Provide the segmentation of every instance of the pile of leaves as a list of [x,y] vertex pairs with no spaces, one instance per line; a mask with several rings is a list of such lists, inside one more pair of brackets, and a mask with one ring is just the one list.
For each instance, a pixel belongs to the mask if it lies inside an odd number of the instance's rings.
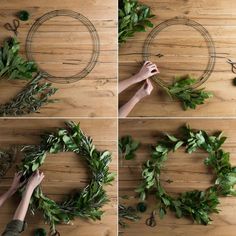
[[32,79],[33,77],[33,73],[38,71],[36,64],[32,62],[27,61],[20,56],[19,53],[20,46],[16,38],[12,38],[8,40],[5,40],[3,47],[0,48],[0,78],[3,77],[9,80],[21,79],[25,80],[26,79]]
[[0,150],[0,177],[1,179],[5,175],[8,170],[12,165],[15,156],[13,155],[12,151],[10,151]]
[[51,96],[56,93],[57,89],[57,88],[52,87],[52,84],[47,82],[41,82],[44,78],[42,74],[38,74],[35,78],[31,80],[25,88],[20,92],[11,100],[5,104],[0,105],[0,116],[18,116],[38,112],[41,107],[46,104],[55,102],[58,101],[54,99],[50,99]]
[[196,83],[197,79],[194,78],[189,75],[186,76],[176,77],[172,85],[168,87],[167,91],[173,98],[178,100],[182,103],[184,110],[191,109],[195,109],[197,105],[199,105],[204,104],[205,100],[212,97],[214,95],[210,92],[208,92],[204,91],[204,88],[200,89],[195,89],[191,87]]
[[[156,199],[160,218],[163,218],[167,211],[169,209],[174,212],[178,218],[184,217],[189,217],[197,223],[206,225],[211,222],[210,213],[218,213],[219,197],[226,196],[236,196],[236,191],[234,187],[236,183],[236,167],[231,166],[229,158],[230,158],[230,154],[224,151],[221,146],[225,142],[226,138],[219,134],[211,136],[202,130],[193,130],[186,126],[187,127],[183,127],[182,132],[179,138],[167,134],[164,139],[158,142],[154,148],[150,160],[146,161],[143,166],[142,177],[143,181],[136,191],[138,192],[142,201],[146,199],[149,194],[154,194]],[[215,177],[214,184],[204,191],[195,190],[182,193],[177,197],[173,197],[166,192],[161,183],[160,178],[161,171],[170,151],[175,151],[183,145],[185,148],[187,153],[191,153],[200,149],[207,152],[208,156],[203,163],[212,171]]]
[[136,32],[144,32],[146,31],[146,27],[153,27],[153,23],[149,20],[155,16],[151,14],[151,11],[149,7],[140,3],[136,0],[119,0],[119,40],[118,38],[119,44],[123,43],[127,42],[126,41],[129,37],[133,37]]
[[30,80],[26,86],[14,97],[10,101],[5,104],[0,104],[0,116],[18,116],[38,112],[41,107],[46,104],[55,102],[55,99],[50,99],[51,96],[56,93],[57,89],[53,87],[51,83],[43,82],[44,76],[40,73],[34,76],[34,72],[37,72],[37,67],[35,63],[24,60],[19,54],[20,47],[18,42],[16,38],[10,38],[4,42],[4,46],[0,50],[0,78],[4,78],[10,80],[18,80],[16,79],[25,80]]
[[123,204],[119,204],[119,225],[123,228],[127,227],[127,225],[124,220],[127,220],[135,222],[136,221],[140,219],[141,218],[137,215],[137,211],[134,207],[122,205]]
[[[35,171],[42,166],[48,154],[55,154],[61,152],[73,152],[78,154],[78,158],[83,158],[87,163],[92,176],[89,184],[85,188],[75,191],[63,202],[58,203],[46,196],[39,186],[34,192],[31,199],[30,206],[31,211],[34,215],[37,210],[41,211],[46,222],[50,225],[52,234],[56,233],[56,224],[63,223],[68,223],[76,217],[95,220],[100,220],[103,213],[101,209],[109,200],[104,186],[111,183],[114,179],[114,174],[109,171],[109,167],[112,157],[110,151],[100,151],[96,149],[92,139],[84,134],[79,125],[72,122],[66,122],[67,127],[59,129],[56,133],[47,133],[41,136],[41,141],[40,145],[26,146],[23,149],[24,157],[19,167],[19,171],[21,171],[23,175],[23,179],[27,180],[32,174]],[[20,190],[20,192],[24,191],[25,185]]]
[[133,140],[131,136],[127,135],[129,136],[124,136],[119,139],[119,156],[124,159],[126,160],[130,160],[134,159],[135,155],[135,151],[139,148],[140,144],[138,141]]

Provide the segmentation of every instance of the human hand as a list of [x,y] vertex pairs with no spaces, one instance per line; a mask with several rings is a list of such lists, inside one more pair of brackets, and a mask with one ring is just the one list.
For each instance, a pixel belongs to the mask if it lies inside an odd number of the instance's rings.
[[29,179],[27,184],[26,189],[34,190],[42,181],[44,177],[45,177],[43,172],[40,173],[38,169],[37,171],[33,173],[31,177]]
[[136,92],[135,97],[139,100],[140,100],[144,97],[150,95],[153,89],[153,87],[151,82],[148,78],[146,81],[138,91]]
[[10,190],[11,194],[14,194],[22,185],[23,187],[24,182],[22,182],[20,181],[22,176],[23,175],[19,172],[17,173],[15,173],[14,178],[11,185]]
[[139,82],[149,78],[150,77],[154,75],[159,73],[159,71],[156,65],[157,64],[155,64],[150,61],[146,61],[143,65],[139,72],[136,74],[138,75],[136,75]]

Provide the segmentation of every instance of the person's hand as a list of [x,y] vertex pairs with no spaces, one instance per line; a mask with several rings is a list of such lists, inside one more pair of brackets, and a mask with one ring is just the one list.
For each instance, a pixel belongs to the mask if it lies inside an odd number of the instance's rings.
[[138,81],[142,81],[147,79],[152,76],[159,73],[159,71],[156,65],[157,64],[155,64],[150,61],[146,61],[143,65],[139,72],[137,73],[137,77]]
[[153,87],[151,82],[148,78],[146,81],[138,91],[136,92],[135,97],[139,100],[140,100],[144,97],[150,95],[153,89]]
[[22,185],[23,187],[24,182],[22,182],[20,181],[22,176],[23,175],[19,172],[20,173],[15,173],[13,181],[11,185],[10,190],[11,194],[14,194]]
[[26,189],[34,190],[42,181],[44,177],[45,177],[43,172],[40,173],[38,169],[37,171],[33,173],[31,177],[29,179],[27,184]]

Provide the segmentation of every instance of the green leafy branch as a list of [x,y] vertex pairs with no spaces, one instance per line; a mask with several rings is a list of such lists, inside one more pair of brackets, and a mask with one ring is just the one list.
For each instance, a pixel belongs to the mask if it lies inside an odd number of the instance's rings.
[[184,110],[191,109],[196,109],[196,106],[199,105],[204,104],[205,100],[212,97],[214,95],[210,92],[206,92],[203,88],[201,89],[195,89],[191,87],[196,83],[197,80],[189,75],[186,76],[176,77],[175,78],[175,82],[174,80],[173,84],[168,87],[167,92],[174,98],[182,102],[182,103]]
[[152,29],[153,25],[149,19],[153,18],[155,16],[151,14],[151,11],[149,7],[140,3],[136,0],[120,0],[119,3],[119,44],[123,43],[127,42],[126,41],[129,37],[133,37],[136,32],[144,32],[146,31],[146,27],[151,27]]
[[33,78],[33,73],[37,71],[37,67],[35,63],[27,61],[20,56],[19,53],[20,46],[16,38],[14,38],[9,41],[5,40],[3,47],[0,48],[0,78],[3,77],[9,79],[7,80],[24,79],[28,79],[28,80]]
[[58,100],[52,99],[49,98],[54,94],[55,94],[58,89],[53,87],[51,83],[46,82],[42,83],[41,80],[43,79],[43,75],[42,74],[38,74],[34,79],[30,81],[26,87],[20,92],[11,100],[8,103],[0,105],[0,116],[15,116],[24,115],[36,112],[38,112],[41,107],[46,104],[55,102]]
[[119,204],[119,225],[123,228],[127,227],[127,223],[126,225],[125,220],[133,221],[134,222],[140,219],[140,218],[137,214],[137,210],[134,208],[130,206],[126,206],[121,204]]
[[136,150],[139,148],[140,144],[138,141],[133,140],[131,136],[124,136],[119,139],[119,156],[125,159],[126,160],[130,160],[134,159]]

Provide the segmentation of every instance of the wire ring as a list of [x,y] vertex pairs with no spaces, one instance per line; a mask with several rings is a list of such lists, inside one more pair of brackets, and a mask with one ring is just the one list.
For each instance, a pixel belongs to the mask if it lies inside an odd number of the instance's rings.
[[54,76],[40,68],[42,72],[47,78],[49,80],[56,83],[72,83],[77,81],[85,77],[92,71],[96,64],[98,60],[100,49],[100,43],[98,34],[95,27],[94,26],[91,22],[91,21],[81,14],[70,10],[56,10],[47,13],[37,19],[30,29],[27,36],[26,41],[26,47],[25,45],[27,59],[30,61],[35,61],[32,54],[31,47],[32,40],[34,35],[38,29],[43,23],[52,18],[60,16],[67,16],[71,17],[80,21],[85,25],[89,32],[93,42],[93,50],[91,58],[86,67],[80,72],[72,76],[66,77]]
[[[143,60],[145,61],[149,60],[149,56],[152,54],[149,51],[150,44],[151,44],[153,40],[157,35],[159,33],[164,29],[170,26],[175,25],[184,25],[189,26],[193,28],[199,32],[203,37],[207,45],[209,58],[208,61],[207,65],[201,76],[198,78],[198,82],[196,82],[194,86],[191,87],[196,88],[203,84],[210,76],[214,69],[216,56],[214,43],[212,39],[212,38],[207,30],[200,24],[195,21],[191,20],[187,18],[182,18],[176,17],[171,19],[170,19],[163,22],[156,26],[149,34],[144,43],[143,50]],[[153,80],[159,84],[161,86],[168,89],[169,85],[164,81],[156,76],[152,76]]]

